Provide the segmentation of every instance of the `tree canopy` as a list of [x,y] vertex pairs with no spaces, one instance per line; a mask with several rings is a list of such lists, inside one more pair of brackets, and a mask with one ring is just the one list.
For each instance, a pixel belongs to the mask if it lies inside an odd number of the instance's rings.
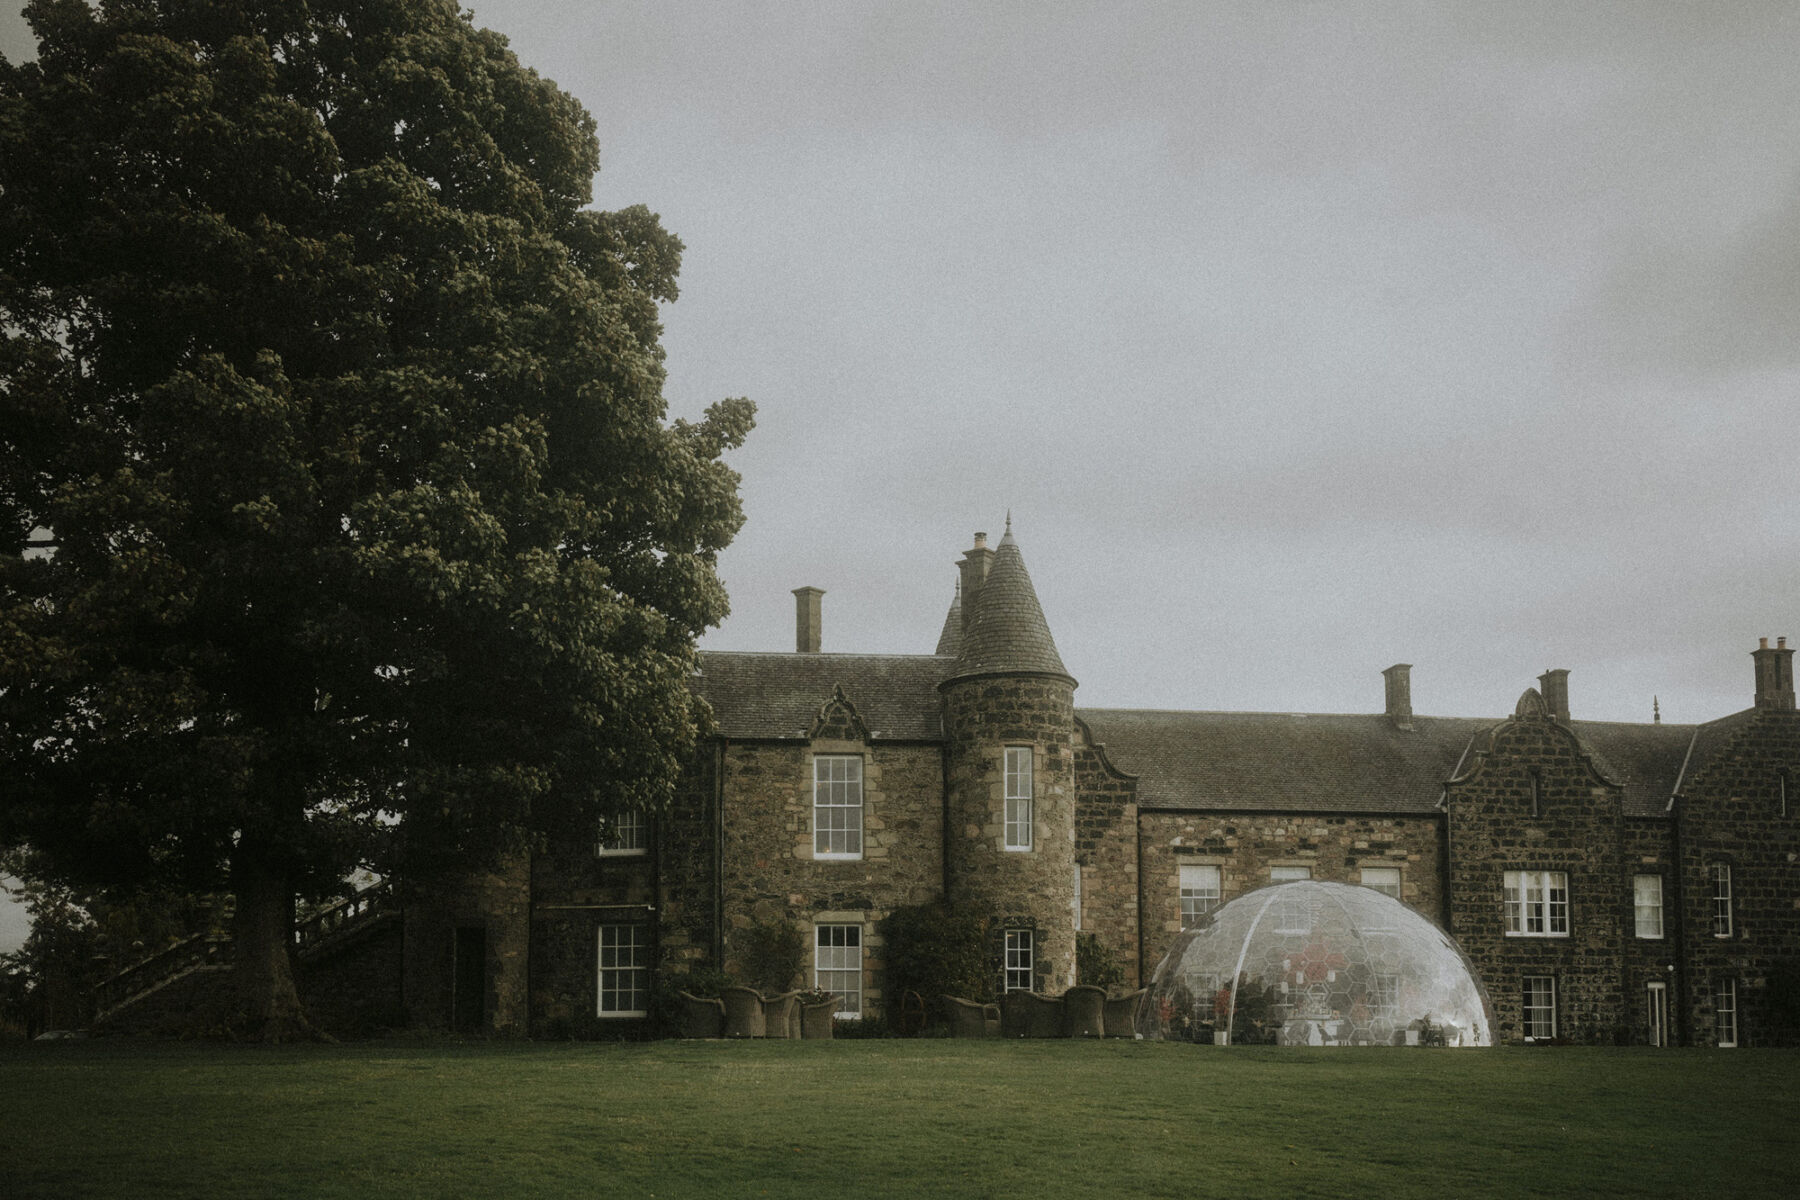
[[[0,768],[0,842],[26,842],[71,879],[120,886],[175,879],[209,887],[227,863],[238,898],[240,952],[286,933],[283,903],[332,888],[351,866],[446,871],[551,831],[588,831],[609,813],[662,806],[703,716],[687,688],[697,635],[727,613],[714,559],[742,523],[736,475],[720,460],[751,428],[748,401],[722,401],[697,423],[667,420],[658,303],[674,300],[681,245],[646,209],[588,210],[598,159],[594,121],[575,100],[518,63],[500,35],[475,28],[450,0],[104,0],[37,0],[26,11],[41,43],[35,64],[0,64]],[[281,1018],[280,978],[261,1015]]]

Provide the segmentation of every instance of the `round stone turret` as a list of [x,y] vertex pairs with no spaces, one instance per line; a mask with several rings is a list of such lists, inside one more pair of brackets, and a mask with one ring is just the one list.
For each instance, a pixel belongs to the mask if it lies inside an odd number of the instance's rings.
[[997,551],[988,552],[980,540],[965,559],[961,601],[964,620],[955,669],[940,687],[948,746],[947,889],[952,907],[979,915],[987,925],[996,990],[1029,985],[1032,990],[1058,994],[1074,983],[1075,812],[1073,680],[1062,663],[1009,525]]

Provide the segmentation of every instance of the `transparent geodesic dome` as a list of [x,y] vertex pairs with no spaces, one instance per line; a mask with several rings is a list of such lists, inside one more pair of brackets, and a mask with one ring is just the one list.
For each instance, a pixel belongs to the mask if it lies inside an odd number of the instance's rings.
[[1452,939],[1429,920],[1397,900],[1367,887],[1301,880],[1263,887],[1232,900],[1180,935],[1157,968],[1137,1019],[1137,1033],[1148,1039],[1300,1045],[1492,1045],[1492,1008],[1476,972]]

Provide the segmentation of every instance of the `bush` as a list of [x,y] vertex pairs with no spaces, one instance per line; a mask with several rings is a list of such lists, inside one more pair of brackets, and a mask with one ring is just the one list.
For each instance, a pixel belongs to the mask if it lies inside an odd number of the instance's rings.
[[917,992],[933,1010],[939,996],[947,994],[975,1000],[989,999],[994,986],[988,967],[981,922],[974,916],[956,913],[940,902],[897,909],[882,923],[886,966],[885,993],[893,1004],[907,991]]
[[879,1016],[866,1015],[860,1018],[840,1020],[836,1023],[833,1036],[839,1039],[860,1039],[883,1038],[890,1036],[890,1032],[887,1022]]
[[652,992],[650,1014],[650,1025],[655,1036],[663,1037],[674,1036],[680,1032],[683,1012],[680,993],[684,991],[697,997],[718,998],[723,988],[736,982],[732,976],[715,968],[702,966],[682,971],[659,971]]
[[1077,980],[1080,984],[1089,985],[1109,990],[1122,987],[1125,981],[1125,971],[1110,950],[1099,942],[1097,936],[1091,933],[1076,933]]
[[768,993],[786,992],[803,971],[805,948],[804,940],[798,928],[784,923],[757,923],[740,933],[736,939],[747,980],[751,986]]

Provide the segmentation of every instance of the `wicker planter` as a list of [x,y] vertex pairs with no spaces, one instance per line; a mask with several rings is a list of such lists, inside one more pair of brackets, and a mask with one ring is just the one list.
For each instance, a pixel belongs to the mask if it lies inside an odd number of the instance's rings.
[[725,1007],[721,999],[701,997],[683,991],[679,993],[682,1005],[680,1033],[682,1038],[695,1038],[714,1039],[722,1036],[725,1022]]
[[1131,1038],[1135,1036],[1135,1021],[1137,1007],[1146,989],[1139,989],[1124,996],[1108,998],[1105,1003],[1104,1035],[1109,1038]]
[[765,1036],[764,1009],[762,997],[755,989],[742,986],[730,986],[722,989],[721,997],[725,1013],[724,1036],[728,1038],[757,1038]]
[[1104,989],[1089,985],[1077,985],[1068,989],[1061,998],[1064,1021],[1064,1035],[1074,1038],[1102,1038],[1106,999]]
[[763,999],[764,1027],[763,1036],[773,1039],[796,1038],[800,1036],[799,1023],[799,1007],[797,993],[788,992]]
[[835,1014],[838,1002],[835,996],[825,1000],[798,1006],[802,1036],[807,1039],[830,1039],[834,1037],[835,1025]]

